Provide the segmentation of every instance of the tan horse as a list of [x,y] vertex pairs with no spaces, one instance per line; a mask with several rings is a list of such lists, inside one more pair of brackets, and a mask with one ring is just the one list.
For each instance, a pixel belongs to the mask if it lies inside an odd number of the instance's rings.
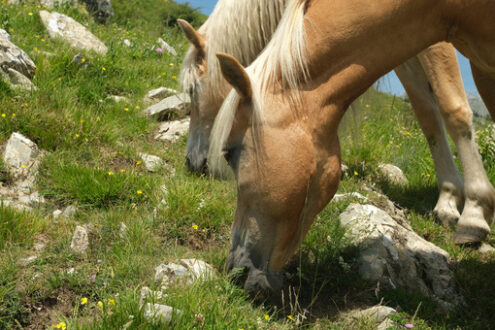
[[[219,66],[215,56],[216,52],[226,52],[239,59],[241,64],[248,65],[256,58],[268,42],[280,20],[283,11],[288,1],[248,0],[238,1],[220,0],[205,24],[197,32],[185,21],[179,20],[179,24],[192,44],[184,60],[181,70],[181,81],[184,89],[192,94],[193,106],[187,146],[186,165],[192,172],[206,172],[207,157],[211,127],[221,105],[230,87],[221,75]],[[438,201],[434,209],[437,218],[445,224],[455,224],[460,216],[463,204],[463,182],[453,161],[436,100],[437,98],[444,114],[456,112],[459,105],[470,111],[461,80],[455,53],[449,44],[444,43],[425,51],[424,55],[414,57],[395,69],[408,94],[421,127],[427,139],[435,163],[440,193]],[[440,53],[446,60],[437,65],[423,69],[420,59],[434,57]],[[430,82],[435,93],[431,93]]]
[[[490,0],[378,0],[371,2],[363,0],[291,0],[273,38],[259,57],[246,71],[234,57],[224,54],[218,54],[222,71],[226,79],[233,87],[216,118],[212,133],[209,160],[213,166],[221,155],[225,156],[235,172],[238,190],[237,205],[232,232],[232,247],[228,261],[228,269],[243,267],[247,270],[246,290],[275,289],[279,283],[277,275],[299,246],[315,217],[332,198],[338,187],[340,176],[340,150],[337,128],[349,104],[385,73],[429,46],[442,41],[450,41],[470,59],[475,70],[480,90],[489,89],[495,80],[495,22],[492,17],[495,12],[495,2]],[[458,95],[439,95],[447,102],[453,102],[450,113],[443,113],[446,125],[457,147],[465,179],[465,203],[454,238],[459,243],[478,242],[486,237],[494,214],[495,192],[484,171],[475,144],[471,124],[471,113]],[[427,72],[438,66],[447,65],[449,58],[435,46],[433,56],[419,58]],[[451,83],[448,78],[438,77],[440,83]]]

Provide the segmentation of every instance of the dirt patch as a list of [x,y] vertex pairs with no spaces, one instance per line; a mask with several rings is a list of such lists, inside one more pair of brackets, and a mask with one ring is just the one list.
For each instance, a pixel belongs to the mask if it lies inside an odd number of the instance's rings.
[[73,305],[76,298],[77,294],[65,287],[54,292],[49,296],[45,298],[41,301],[30,304],[27,307],[30,312],[27,325],[25,325],[24,329],[45,329],[51,327],[51,325],[60,323],[60,317],[69,317],[72,315],[74,307]]

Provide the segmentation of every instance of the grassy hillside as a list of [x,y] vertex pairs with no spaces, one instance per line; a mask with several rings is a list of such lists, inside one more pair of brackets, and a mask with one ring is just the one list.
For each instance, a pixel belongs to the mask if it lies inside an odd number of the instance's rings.
[[[317,218],[300,251],[288,268],[288,281],[294,293],[280,306],[252,302],[244,292],[229,281],[223,271],[230,242],[230,226],[235,206],[235,183],[190,175],[183,166],[186,137],[173,144],[154,140],[159,123],[144,116],[142,98],[148,90],[162,86],[176,88],[181,59],[188,45],[174,23],[177,17],[186,18],[199,26],[205,17],[170,1],[154,0],[138,1],[112,0],[116,16],[105,26],[96,24],[83,8],[62,7],[56,10],[72,17],[86,26],[110,48],[106,57],[83,53],[86,65],[71,64],[73,58],[78,52],[61,41],[50,39],[40,20],[36,3],[10,7],[2,0],[0,11],[0,26],[11,34],[13,43],[24,49],[38,65],[34,82],[38,90],[29,94],[21,94],[0,83],[0,144],[4,145],[13,131],[22,133],[48,152],[42,161],[37,187],[48,202],[35,211],[21,212],[0,205],[0,328],[19,328],[42,329],[65,322],[68,329],[118,329],[127,324],[133,329],[160,328],[145,320],[139,308],[139,291],[145,285],[154,288],[154,269],[158,264],[186,257],[204,259],[221,273],[217,279],[185,289],[171,288],[164,302],[183,311],[169,326],[178,328],[233,329],[289,329],[294,327],[348,329],[373,329],[369,319],[350,323],[342,318],[341,313],[354,308],[373,305],[381,301],[391,307],[400,306],[401,313],[394,318],[401,324],[412,323],[419,329],[444,328],[481,329],[494,324],[495,256],[479,257],[479,253],[451,244],[452,231],[436,224],[430,214],[438,194],[433,164],[424,139],[406,101],[372,91],[347,114],[341,132],[343,159],[353,174],[344,178],[339,192],[365,192],[364,186],[374,185],[403,207],[417,232],[449,252],[457,261],[456,274],[459,287],[469,307],[448,315],[438,312],[434,302],[418,294],[399,291],[382,291],[375,295],[375,284],[360,281],[353,267],[355,251],[344,239],[336,219],[351,201],[331,202]],[[375,170],[379,162],[391,162],[402,168],[411,183],[406,190],[380,182]],[[69,248],[75,226],[91,224],[90,249],[86,255],[74,254]],[[491,180],[495,183],[495,152],[489,132],[480,124],[481,147]],[[158,155],[177,170],[174,176],[166,168],[157,173],[147,172],[137,155],[141,152]],[[153,49],[159,36],[179,51],[178,59]],[[73,217],[52,219],[52,211],[76,204],[79,209]],[[106,98],[110,95],[124,96],[129,100],[116,103]],[[35,262],[25,265],[19,259],[38,254]],[[47,245],[41,253],[35,253],[35,243],[42,241]],[[0,162],[0,183],[9,179]],[[127,235],[118,235],[121,222],[128,227]],[[165,197],[161,185],[166,185],[169,192]],[[124,46],[124,39],[128,39],[133,46]],[[492,234],[488,241],[495,244],[495,238]]]

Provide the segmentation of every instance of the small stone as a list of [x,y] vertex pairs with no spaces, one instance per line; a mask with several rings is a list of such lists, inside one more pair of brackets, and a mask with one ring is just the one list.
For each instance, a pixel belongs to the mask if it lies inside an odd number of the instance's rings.
[[36,259],[37,261],[38,256],[30,256],[28,257],[19,259],[19,262],[23,265],[28,265],[35,261]]
[[143,153],[139,153],[139,157],[142,159],[146,169],[150,172],[155,172],[161,167],[164,165],[164,162],[160,157]]
[[484,242],[478,250],[479,253],[482,254],[495,253],[495,248],[490,245]]
[[180,93],[182,94],[173,95],[162,100],[158,103],[152,105],[145,110],[147,115],[158,118],[156,120],[162,120],[174,114],[180,117],[186,116],[190,111],[190,102],[191,104],[190,96],[186,93]]
[[342,163],[341,164],[341,175],[343,176],[348,175],[349,171],[349,167],[346,164]]
[[155,304],[147,303],[144,308],[143,313],[144,318],[149,321],[157,321],[161,322],[166,323],[170,322],[174,314],[177,315],[181,312],[178,310],[166,305],[159,304]]
[[390,315],[397,314],[396,310],[390,307],[384,306],[374,306],[372,307],[367,309],[354,312],[350,314],[350,317],[356,319],[360,319],[364,318],[372,320],[375,323],[381,323]]
[[161,264],[155,268],[155,281],[161,282],[162,287],[167,287],[171,285],[190,285],[197,280],[204,280],[212,278],[215,276],[215,272],[212,266],[198,259],[181,259],[178,264],[172,262],[167,264]]
[[354,198],[364,202],[368,202],[368,198],[357,192],[353,192],[351,193],[339,194],[335,194],[332,200],[337,202]]
[[80,66],[84,68],[87,68],[89,64],[88,63],[85,57],[81,54],[76,54],[73,58],[71,62],[72,65],[76,66]]
[[400,168],[394,165],[390,164],[381,164],[377,167],[380,172],[390,183],[403,186],[408,185],[408,181],[404,174]]
[[81,226],[76,226],[76,227],[71,243],[70,247],[74,252],[79,253],[83,253],[88,249],[89,245],[88,233],[86,228]]
[[75,271],[74,267],[72,267],[68,269],[66,273],[69,274],[74,274],[75,272]]
[[55,219],[60,217],[63,213],[61,210],[58,209],[56,210],[52,213],[52,217]]
[[131,43],[128,39],[124,39],[123,44],[128,47],[131,47],[132,44]]
[[189,118],[180,120],[167,122],[160,125],[159,131],[157,135],[155,136],[155,140],[172,141],[172,142],[178,140],[182,136],[186,135],[189,129]]
[[161,38],[158,38],[157,41],[158,45],[162,48],[164,49],[169,53],[174,56],[176,56],[178,55],[175,49],[166,42]]
[[106,99],[114,101],[115,103],[128,102],[128,100],[127,98],[123,96],[113,95],[108,95]]
[[160,100],[167,96],[180,94],[179,93],[179,92],[171,88],[164,87],[160,87],[149,91],[146,95],[144,99],[145,101],[148,100]]
[[65,218],[70,218],[74,216],[77,211],[77,207],[74,205],[70,205],[64,210],[62,216]]
[[36,164],[39,156],[40,152],[36,144],[21,134],[16,132],[14,132],[10,137],[7,143],[3,156],[4,163],[9,171],[14,177],[18,178],[22,176],[26,176],[32,175],[37,168]]

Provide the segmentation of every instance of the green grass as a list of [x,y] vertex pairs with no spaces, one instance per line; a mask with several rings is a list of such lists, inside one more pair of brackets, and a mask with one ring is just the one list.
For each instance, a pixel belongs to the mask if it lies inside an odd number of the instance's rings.
[[[5,116],[0,117],[0,144],[4,144],[12,132],[19,131],[48,152],[42,161],[37,186],[48,202],[34,211],[22,212],[0,205],[0,328],[31,327],[45,328],[63,321],[72,329],[100,329],[121,328],[131,320],[130,329],[161,328],[144,319],[139,307],[140,288],[145,285],[154,288],[154,268],[161,263],[189,257],[201,258],[218,270],[217,279],[187,288],[171,287],[162,301],[182,311],[167,327],[219,329],[290,329],[294,328],[373,329],[374,325],[367,319],[351,322],[342,318],[342,313],[355,308],[369,306],[380,302],[402,310],[394,319],[401,324],[411,322],[421,329],[482,329],[495,322],[493,314],[495,290],[493,282],[495,255],[482,257],[470,249],[454,246],[450,239],[452,231],[437,224],[430,213],[438,195],[433,163],[424,138],[406,100],[371,91],[349,111],[340,130],[343,160],[352,169],[340,184],[339,193],[358,191],[367,196],[364,186],[374,186],[407,210],[412,226],[419,234],[448,251],[457,261],[455,273],[458,286],[469,307],[447,315],[438,311],[433,301],[415,293],[398,290],[375,292],[376,284],[360,280],[355,267],[356,249],[346,239],[336,219],[351,201],[331,202],[318,216],[298,252],[286,269],[287,288],[284,299],[275,304],[254,302],[241,289],[230,282],[224,271],[230,240],[230,227],[236,203],[236,183],[188,174],[184,166],[186,137],[172,144],[153,140],[158,124],[143,114],[143,97],[148,90],[162,86],[176,88],[181,60],[188,44],[174,23],[177,18],[186,18],[198,27],[206,18],[187,7],[157,0],[133,1],[113,0],[115,15],[106,25],[97,25],[82,8],[66,7],[56,9],[84,24],[109,47],[108,55],[102,56],[73,49],[61,41],[50,39],[40,21],[36,4],[27,3],[18,7],[3,4],[0,8],[0,27],[10,32],[13,42],[25,50],[38,65],[34,81],[38,90],[22,95],[0,82],[0,110]],[[380,162],[391,162],[403,169],[411,184],[406,189],[386,184],[375,172]],[[490,179],[495,182],[495,151],[490,129],[481,123],[478,128],[480,147]],[[74,254],[69,248],[72,233],[77,225],[91,226],[90,247],[85,255]],[[174,176],[165,168],[156,173],[147,172],[137,155],[141,152],[158,155],[177,171]],[[179,51],[178,58],[155,51],[157,37],[161,37]],[[53,211],[76,203],[79,211],[70,219],[50,217]],[[0,159],[0,183],[7,185],[10,179]],[[43,252],[35,252],[33,246],[39,239],[47,244]],[[36,254],[38,258],[28,265],[19,263],[19,259]],[[72,58],[80,52],[85,60],[81,66],[72,64]],[[126,101],[116,103],[106,98],[110,95],[126,96]],[[128,229],[124,237],[119,233],[122,222]],[[123,40],[128,39],[133,46],[125,47]],[[492,234],[487,241],[495,244],[495,238]],[[163,194],[162,185],[167,186],[168,194]],[[83,296],[89,302],[81,306]]]

